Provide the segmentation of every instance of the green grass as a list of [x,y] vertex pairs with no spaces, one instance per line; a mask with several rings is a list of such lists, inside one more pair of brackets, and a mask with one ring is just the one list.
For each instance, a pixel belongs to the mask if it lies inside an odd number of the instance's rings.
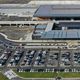
[[80,78],[80,73],[78,72],[71,72],[63,73],[65,72],[61,72],[58,74],[62,77],[67,78]]
[[80,78],[80,73],[74,72],[69,72],[65,73],[63,72],[59,72],[59,74],[54,72],[18,72],[14,71],[20,76],[26,78],[54,78],[58,76],[62,77],[63,78]]
[[0,74],[0,80],[8,80],[1,72]]
[[44,72],[15,72],[20,76],[26,78],[52,78],[57,76],[57,73],[47,72],[48,73]]
[[13,4],[20,3],[27,3],[31,0],[0,0],[0,4],[10,4],[13,3],[11,4],[15,3]]

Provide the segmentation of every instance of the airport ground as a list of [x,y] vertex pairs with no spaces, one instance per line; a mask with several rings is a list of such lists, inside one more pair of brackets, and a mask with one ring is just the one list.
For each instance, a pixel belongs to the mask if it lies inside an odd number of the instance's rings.
[[[30,49],[31,48],[26,49],[28,48],[24,49],[25,48],[19,48],[22,46],[20,46],[16,43],[12,42],[8,42],[10,41],[3,39],[5,38],[1,36],[0,39],[1,39],[0,43],[1,47],[0,48],[1,48],[0,57],[3,56],[1,55],[6,53],[5,57],[7,57],[7,53],[9,54],[11,50],[11,56],[9,56],[9,57],[4,64],[1,64],[3,63],[1,62],[6,60],[0,60],[0,67],[3,71],[5,69],[2,69],[6,67],[11,69],[16,70],[16,71],[14,71],[19,75],[23,77],[32,77],[36,78],[41,77],[43,78],[48,77],[52,78],[57,76],[58,75],[57,72],[61,71],[60,74],[60,76],[64,77],[62,78],[66,78],[68,77],[70,78],[74,77],[78,77],[79,79],[80,75],[79,77],[80,73],[80,68],[79,70],[80,66],[79,68],[80,65],[79,60],[78,62],[80,56],[79,54],[80,50],[78,48],[77,50],[73,49],[66,49],[62,50],[56,49],[47,49],[39,48],[41,49],[37,48],[38,49],[34,48]],[[14,63],[13,60],[12,60],[14,56],[18,56],[14,58],[18,59],[19,55],[16,53],[15,52],[20,50],[24,52],[23,55],[22,54],[18,62],[19,63],[17,63],[16,59]],[[11,47],[12,44],[17,45],[19,46],[16,47]],[[25,62],[27,57],[28,61],[25,65],[24,58],[25,60]],[[37,72],[45,74],[44,76],[40,74],[37,73]],[[55,68],[61,68],[61,70],[58,69],[58,70]],[[30,76],[30,74],[35,74],[32,76]],[[30,61],[31,59],[32,61],[32,62]],[[17,70],[19,71],[17,72],[16,72]],[[49,73],[50,75],[50,76],[48,75]],[[39,61],[42,60],[44,61]],[[53,74],[56,73],[55,75]],[[16,61],[16,65],[15,63]],[[34,53],[31,53],[32,52]],[[44,55],[41,55],[42,54]],[[65,62],[66,61],[68,62]],[[11,63],[13,64],[10,64]]]
[[[59,47],[55,49],[51,45],[49,46],[50,45],[40,46],[36,46],[34,47],[36,48],[32,48],[35,46],[26,46],[25,47],[21,45],[20,44],[22,43],[18,43],[6,40],[5,38],[4,40],[4,37],[0,35],[0,69],[2,69],[2,72],[8,68],[8,69],[12,69],[14,71],[20,76],[26,78],[34,78],[34,79],[27,79],[28,80],[40,80],[40,78],[43,78],[42,80],[55,80],[55,77],[59,76],[63,78],[67,78],[67,77],[71,79],[62,79],[65,80],[80,80],[79,77],[80,79],[80,51],[79,47],[78,49],[66,49],[68,48],[63,49],[59,48]],[[23,79],[19,77],[11,79],[12,80],[27,80],[25,79]],[[0,77],[1,75],[1,80],[2,80],[2,77],[5,80],[7,80],[7,78],[5,78],[1,73]],[[10,1],[8,2],[7,0],[7,3],[12,3],[15,1]],[[20,3],[25,3],[25,1],[24,0]],[[19,0],[18,1],[16,0],[15,4],[16,2],[17,4]],[[47,77],[48,79],[43,79]],[[6,70],[4,73],[7,72]],[[10,34],[12,32],[11,30]],[[8,31],[7,35],[9,33]],[[35,79],[35,78],[39,78],[37,79]],[[51,79],[49,79],[49,78],[53,78]],[[6,2],[1,2],[4,3]],[[22,36],[24,35],[19,35]],[[72,79],[75,78],[77,79]],[[51,46],[51,50],[50,48]],[[5,30],[4,31],[5,33]]]

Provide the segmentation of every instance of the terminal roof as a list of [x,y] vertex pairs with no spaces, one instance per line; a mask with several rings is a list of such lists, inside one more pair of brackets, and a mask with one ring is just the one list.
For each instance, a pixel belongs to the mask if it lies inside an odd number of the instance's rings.
[[42,34],[41,38],[44,39],[57,39],[61,40],[59,39],[64,40],[62,39],[68,40],[66,39],[72,40],[70,39],[75,40],[80,39],[80,30],[73,30],[75,31],[69,30],[53,30],[51,31],[50,31],[42,33]]
[[57,5],[59,4],[55,5],[42,5],[38,8],[34,14],[34,17],[80,17],[80,5],[75,5],[69,4],[65,5],[67,4],[63,5]]

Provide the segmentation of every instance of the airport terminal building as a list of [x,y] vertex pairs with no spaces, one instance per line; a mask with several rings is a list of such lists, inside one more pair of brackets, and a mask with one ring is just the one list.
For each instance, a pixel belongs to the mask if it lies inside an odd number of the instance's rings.
[[51,22],[46,26],[45,30],[42,31],[40,35],[40,37],[37,38],[37,37],[39,35],[40,34],[36,34],[36,35],[34,34],[33,36],[35,35],[36,37],[34,37],[32,37],[38,39],[53,40],[80,40],[80,20],[79,22],[80,18],[80,5],[41,5],[36,11],[34,15],[34,17],[45,19],[45,18],[48,19],[49,19],[53,22]]
[[56,4],[57,5],[53,4],[55,5],[42,5],[35,11],[34,16],[34,17],[47,18],[59,20],[60,19],[61,20],[65,20],[76,19],[76,20],[80,19],[80,5],[76,4],[75,5],[71,4],[66,4],[62,5]]
[[[18,6],[12,5],[13,6],[9,5],[5,6],[7,5],[0,5],[0,17],[1,15],[0,20],[0,25],[2,26],[6,25],[7,26],[15,26],[15,25],[19,27],[24,26],[33,26],[34,30],[33,31],[31,36],[30,34],[30,36],[32,40],[29,42],[35,42],[34,45],[35,45],[36,41],[38,46],[39,43],[37,42],[40,42],[42,46],[44,42],[46,46],[47,44],[51,45],[55,43],[59,43],[58,42],[63,44],[64,42],[68,44],[70,43],[70,45],[74,43],[74,44],[79,45],[80,45],[80,4],[53,4],[49,5],[51,4],[42,5],[34,7],[29,5],[27,7],[26,3],[25,5],[16,5]],[[32,46],[32,43],[31,44]]]

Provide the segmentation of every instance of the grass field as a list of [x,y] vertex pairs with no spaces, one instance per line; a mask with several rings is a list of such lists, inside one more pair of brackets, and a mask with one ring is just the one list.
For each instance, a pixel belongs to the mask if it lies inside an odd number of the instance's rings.
[[61,77],[68,78],[80,78],[80,73],[78,72],[69,72],[67,73],[61,72],[59,73]]
[[31,0],[0,0],[0,4],[7,4],[12,3],[10,4],[17,3],[27,3]]
[[15,72],[20,76],[26,78],[52,78],[57,76],[57,73],[47,72],[48,73],[44,72],[30,72],[32,73],[28,72]]
[[20,76],[26,78],[54,78],[58,76],[59,74],[60,77],[67,78],[80,78],[80,73],[72,72],[74,73],[70,72],[66,72],[68,73],[61,72],[58,74],[59,73],[46,72],[15,72]]
[[0,74],[0,80],[8,80],[1,72]]

